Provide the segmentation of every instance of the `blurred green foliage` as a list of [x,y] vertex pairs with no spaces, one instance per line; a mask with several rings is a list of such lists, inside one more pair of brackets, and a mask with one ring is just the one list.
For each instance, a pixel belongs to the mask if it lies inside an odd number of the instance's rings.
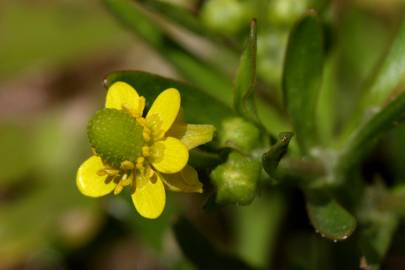
[[[356,269],[401,269],[405,247],[400,243],[405,234],[403,222],[405,195],[403,191],[404,115],[405,6],[400,1],[346,2],[322,0],[208,0],[204,1],[114,0],[79,2],[63,1],[27,0],[0,2],[0,59],[0,103],[3,107],[0,124],[0,268],[10,269],[23,265],[33,268],[106,269],[117,255],[121,259],[115,268],[125,265],[150,269]],[[213,124],[217,131],[214,142],[191,152],[190,161],[198,170],[205,189],[203,196],[170,194],[165,214],[156,221],[143,220],[132,208],[127,196],[94,200],[82,197],[73,185],[78,162],[90,154],[85,138],[85,122],[104,93],[100,91],[102,78],[106,87],[117,81],[129,82],[150,103],[164,88],[177,87],[181,93],[186,122]],[[141,39],[162,58],[153,68],[157,73],[167,75],[162,63],[170,64],[176,80],[142,71],[115,71],[140,67],[153,58],[132,59],[126,55],[150,55],[139,43]],[[30,76],[43,78],[39,86],[29,80]],[[129,240],[131,253],[125,253],[124,239]],[[99,67],[99,58],[107,59],[106,66]],[[35,100],[40,100],[37,106],[24,108],[25,104],[34,104]]]

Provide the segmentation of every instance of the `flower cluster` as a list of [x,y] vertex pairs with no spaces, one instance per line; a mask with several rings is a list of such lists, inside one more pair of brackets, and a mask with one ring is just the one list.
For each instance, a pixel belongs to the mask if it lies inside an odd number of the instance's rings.
[[144,117],[145,98],[138,95],[137,91],[128,84],[123,82],[116,82],[108,89],[105,108],[97,112],[89,122],[88,129],[88,136],[94,154],[81,165],[78,170],[76,180],[77,187],[85,196],[98,197],[111,193],[118,194],[127,186],[131,188],[131,195],[133,203],[138,212],[144,217],[153,219],[159,217],[165,206],[165,186],[171,191],[194,192],[202,192],[202,185],[199,180],[197,173],[191,166],[187,165],[189,156],[189,150],[212,140],[214,127],[210,125],[199,125],[187,124],[182,120],[180,92],[172,88],[163,91],[156,99]]

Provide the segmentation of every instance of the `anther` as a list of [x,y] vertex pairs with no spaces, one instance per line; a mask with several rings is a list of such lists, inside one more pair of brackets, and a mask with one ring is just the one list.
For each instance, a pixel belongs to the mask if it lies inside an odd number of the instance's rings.
[[106,176],[107,175],[107,171],[106,173],[105,169],[101,169],[97,171],[97,175],[100,176]]
[[142,148],[142,152],[143,156],[147,157],[148,156],[150,155],[150,148],[147,146],[143,146]]
[[124,170],[131,170],[135,167],[134,166],[133,162],[126,160],[127,161],[123,161],[121,164],[121,168]]
[[140,157],[137,159],[136,166],[137,169],[141,169],[143,167],[144,157]]
[[144,129],[143,136],[144,141],[149,142],[151,139],[150,133],[144,131],[147,131],[145,130]]
[[114,195],[118,195],[123,189],[123,185],[122,187],[121,183],[118,183],[115,188],[114,191]]
[[118,175],[119,171],[114,169],[104,169],[105,173],[111,176],[115,176]]
[[148,177],[150,177],[154,176],[155,173],[154,170],[153,170],[149,167],[148,173]]
[[132,182],[132,178],[130,177],[126,177],[128,178],[123,179],[125,178],[122,179],[120,183],[121,183],[122,186],[127,186],[131,184]]
[[153,136],[153,137],[155,141],[160,139],[163,138],[164,134],[164,131],[160,129],[155,129],[152,136]]
[[140,117],[138,118],[136,118],[137,123],[144,127],[146,126],[146,120],[144,118]]

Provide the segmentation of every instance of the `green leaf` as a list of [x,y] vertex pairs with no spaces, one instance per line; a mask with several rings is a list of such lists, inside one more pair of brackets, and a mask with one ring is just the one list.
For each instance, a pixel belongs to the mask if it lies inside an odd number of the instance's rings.
[[359,123],[363,122],[374,112],[380,110],[393,96],[397,95],[403,91],[405,84],[405,19],[403,19],[396,35],[386,53],[378,63],[367,84],[364,95],[361,100],[353,119],[347,126],[343,133],[342,137],[343,139],[347,137],[358,127]]
[[120,81],[126,82],[135,88],[139,94],[145,97],[149,105],[151,105],[155,98],[164,90],[172,87],[177,89],[180,91],[182,100],[181,105],[184,111],[184,116],[187,122],[198,124],[212,124],[219,128],[222,124],[223,120],[235,116],[231,109],[221,102],[216,100],[207,94],[197,88],[185,83],[169,79],[156,75],[139,71],[122,71],[109,74],[105,80],[105,85],[107,88],[115,82]]
[[364,102],[364,106],[371,107],[377,106],[379,107],[397,90],[403,90],[397,88],[405,85],[405,19],[403,19],[395,38],[392,42],[386,54],[372,77]]
[[216,35],[209,30],[198,18],[192,11],[178,5],[169,2],[157,0],[140,0],[139,2],[146,8],[152,11],[157,13],[161,16],[163,16],[168,19],[183,27],[196,34],[203,36],[215,37]]
[[404,115],[405,111],[405,92],[403,92],[394,99],[368,121],[359,127],[353,134],[348,142],[346,142],[345,147],[342,151],[338,159],[336,167],[336,174],[338,182],[344,180],[346,174],[355,166],[356,166],[369,151],[371,147],[375,144],[380,136],[385,132],[393,128]]
[[213,31],[203,23],[200,17],[199,11],[197,7],[186,8],[180,5],[171,3],[166,1],[156,0],[139,0],[141,5],[148,10],[157,14],[170,22],[172,22],[196,35],[204,38],[204,42],[207,41],[214,45],[212,49],[214,49],[213,53],[208,55],[204,54],[204,55],[209,62],[217,66],[221,69],[229,72],[232,71],[230,63],[237,63],[239,53],[242,49],[242,45],[238,41],[226,36],[221,32]]
[[316,13],[310,12],[301,19],[295,26],[290,34],[285,60],[282,82],[284,100],[291,118],[299,144],[303,152],[307,154],[310,148],[317,142],[318,136],[316,124],[316,114],[317,102],[321,84],[324,56],[324,52],[323,29]]
[[178,244],[184,255],[199,269],[226,269],[245,270],[252,269],[244,262],[234,256],[220,253],[212,243],[202,234],[184,217],[180,217],[173,226],[174,233]]
[[[217,65],[209,64],[197,57],[191,52],[185,48],[163,31],[161,26],[157,24],[144,14],[136,4],[128,0],[103,0],[110,11],[116,16],[118,20],[132,32],[142,38],[172,64],[183,77],[211,96],[231,107],[232,103],[232,84],[228,75],[216,68]],[[278,113],[276,113],[262,101],[258,100],[258,106],[259,116],[262,120],[265,127],[271,131],[281,126],[281,131],[286,129],[283,117]]]
[[282,223],[286,213],[287,207],[286,200],[281,192],[274,191],[269,194],[263,194],[259,197],[248,207],[238,207],[234,209],[235,219],[235,227],[237,242],[236,242],[238,253],[241,257],[257,269],[269,269],[269,265],[273,265],[275,258],[275,253]]
[[332,240],[346,240],[354,231],[357,223],[354,217],[335,200],[324,193],[316,192],[312,192],[307,192],[307,209],[310,220],[316,231],[322,235],[322,236]]
[[[323,81],[322,88],[320,93],[317,111],[317,119],[319,135],[323,145],[330,145],[331,143],[335,143],[335,136],[334,136],[338,113],[336,111],[337,106],[336,101],[338,92],[336,83],[337,79],[335,75],[337,71],[336,65],[337,59],[336,54],[331,54],[333,55],[329,55],[329,59],[325,61],[324,70]],[[347,99],[342,99],[341,102],[347,102]]]
[[232,87],[230,81],[226,79],[226,75],[222,73],[213,66],[208,64],[197,57],[181,45],[163,30],[164,29],[142,12],[138,5],[129,0],[103,0],[107,7],[116,18],[132,32],[143,39],[171,63],[189,81],[197,84],[199,88],[205,91],[210,95],[214,97],[228,105],[231,105],[232,95],[231,91]]
[[263,168],[270,176],[273,175],[274,171],[277,167],[280,161],[287,152],[289,143],[294,133],[290,132],[284,132],[279,134],[279,139],[277,143],[270,148],[267,152],[263,154],[262,159]]
[[241,56],[239,65],[235,80],[234,95],[234,109],[241,115],[250,120],[254,122],[259,123],[257,115],[255,103],[255,99],[256,69],[257,36],[256,20],[252,20],[250,27],[250,32],[246,47],[243,52]]

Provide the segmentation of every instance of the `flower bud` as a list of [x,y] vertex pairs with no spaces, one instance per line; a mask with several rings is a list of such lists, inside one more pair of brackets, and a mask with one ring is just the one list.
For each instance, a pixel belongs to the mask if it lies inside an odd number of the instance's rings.
[[260,162],[234,151],[230,153],[227,161],[214,169],[211,174],[212,181],[217,190],[216,198],[216,202],[220,204],[235,204],[246,205],[251,203],[255,197],[258,183],[261,173],[261,166]]
[[269,22],[275,25],[290,25],[296,21],[305,11],[307,7],[307,1],[305,0],[295,1],[297,0],[272,0],[269,4],[268,16]]
[[247,25],[250,19],[254,16],[250,6],[246,5],[244,1],[234,0],[210,0],[205,3],[202,12],[202,19],[205,24],[210,28],[216,31],[221,32],[228,34],[236,34]]
[[230,118],[224,121],[218,133],[219,146],[224,147],[229,147],[240,151],[246,153],[251,152],[255,147],[259,146],[261,142],[260,137],[260,130],[253,124],[240,117],[233,117],[235,118]]

